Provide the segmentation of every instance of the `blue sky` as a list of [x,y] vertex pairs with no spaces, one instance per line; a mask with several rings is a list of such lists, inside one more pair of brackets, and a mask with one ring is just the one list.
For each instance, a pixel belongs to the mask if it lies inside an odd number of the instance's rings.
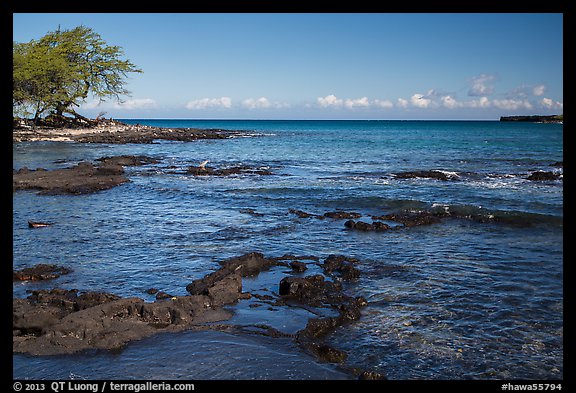
[[112,100],[101,104],[89,98],[78,111],[89,117],[105,111],[107,117],[122,118],[325,119],[497,119],[503,115],[563,113],[563,15],[527,13],[509,14],[479,13],[341,14],[203,14],[139,13],[135,14],[87,13],[83,14],[18,13],[13,15],[13,41],[28,42],[58,28],[67,29],[83,24],[97,31],[108,44],[122,46],[127,58],[144,70],[143,74],[130,74],[126,86],[132,92],[119,103]]

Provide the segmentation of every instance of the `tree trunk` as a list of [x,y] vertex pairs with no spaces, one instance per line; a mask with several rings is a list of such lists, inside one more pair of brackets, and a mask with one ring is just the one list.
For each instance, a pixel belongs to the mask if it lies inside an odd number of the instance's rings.
[[38,125],[40,119],[40,115],[42,111],[40,110],[41,108],[41,104],[39,101],[36,106],[36,110],[34,116],[34,125]]
[[66,107],[64,104],[60,103],[56,106],[55,111],[55,116],[59,117],[59,118],[63,117],[63,114],[66,108]]

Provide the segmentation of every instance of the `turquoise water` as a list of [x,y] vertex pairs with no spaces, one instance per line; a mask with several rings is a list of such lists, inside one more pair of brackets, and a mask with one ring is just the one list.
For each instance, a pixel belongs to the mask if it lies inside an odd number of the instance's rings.
[[[143,291],[153,286],[175,295],[185,295],[185,285],[218,267],[217,261],[256,250],[270,256],[344,254],[360,259],[361,279],[344,287],[351,293],[365,296],[369,303],[358,322],[341,327],[326,339],[333,346],[349,352],[348,365],[376,370],[393,379],[559,379],[563,378],[563,180],[536,182],[525,179],[533,170],[562,172],[562,167],[550,165],[563,159],[563,125],[552,124],[446,121],[238,121],[140,120],[124,121],[162,127],[189,127],[245,130],[242,138],[188,142],[161,142],[150,145],[79,144],[63,142],[14,143],[13,167],[58,168],[105,156],[138,153],[158,158],[161,163],[126,169],[131,182],[97,194],[78,196],[41,196],[25,191],[13,193],[13,264],[16,269],[39,263],[54,263],[73,268],[73,273],[48,283],[14,283],[14,297],[25,297],[30,289],[59,287],[101,291],[153,299]],[[332,365],[321,363],[282,340],[218,332],[186,332],[174,335],[162,335],[131,344],[121,354],[89,353],[65,357],[36,358],[14,355],[14,378],[68,378],[70,373],[88,378],[279,379],[335,379],[351,377]],[[368,223],[371,215],[381,215],[405,209],[418,210],[433,208],[484,216],[486,223],[457,218],[429,226],[379,233],[363,233],[346,230],[342,220],[303,219],[289,213],[290,208],[317,214],[338,210],[359,212]],[[224,178],[196,178],[185,173],[186,168],[208,159],[213,167],[241,164],[272,170],[272,176],[243,175]],[[260,313],[241,302],[234,307],[236,324],[256,320],[290,330],[306,322],[303,315]],[[456,178],[452,181],[394,178],[393,173],[413,170],[440,170]],[[185,356],[188,350],[201,344],[217,359],[227,359],[216,372],[204,356]],[[47,230],[28,230],[27,219],[56,222]],[[278,270],[273,283],[245,282],[245,286],[276,285],[285,272]],[[286,362],[263,360],[282,357]],[[248,208],[263,215],[246,214]],[[503,223],[489,217],[507,218]]]

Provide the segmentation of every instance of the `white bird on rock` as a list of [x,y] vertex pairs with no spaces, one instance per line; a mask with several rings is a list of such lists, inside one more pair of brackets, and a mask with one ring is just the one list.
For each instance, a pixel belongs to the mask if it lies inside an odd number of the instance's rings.
[[207,169],[205,167],[206,165],[209,161],[210,160],[207,160],[203,161],[198,167],[200,168],[198,169],[205,170]]

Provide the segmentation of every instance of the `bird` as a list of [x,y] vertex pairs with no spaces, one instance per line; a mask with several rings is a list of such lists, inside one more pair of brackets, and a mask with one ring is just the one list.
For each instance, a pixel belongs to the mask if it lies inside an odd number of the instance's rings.
[[201,163],[200,163],[198,167],[200,168],[198,169],[205,170],[207,169],[205,167],[206,165],[209,161],[210,160],[206,160],[204,161]]

